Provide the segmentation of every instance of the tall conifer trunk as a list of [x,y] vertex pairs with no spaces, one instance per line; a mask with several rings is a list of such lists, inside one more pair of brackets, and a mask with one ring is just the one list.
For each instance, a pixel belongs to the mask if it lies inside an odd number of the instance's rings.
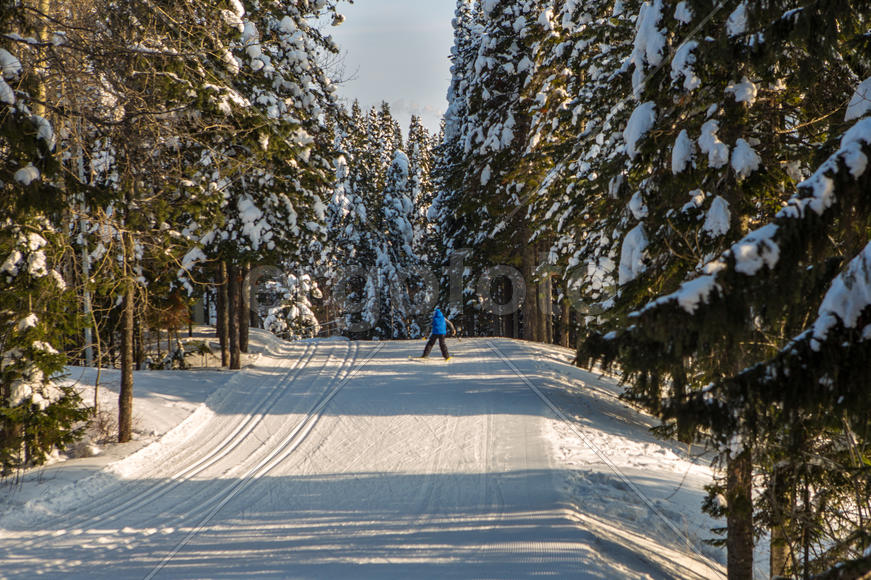
[[[37,27],[37,34],[39,41],[46,45],[50,42],[50,36],[49,29],[46,18],[51,14],[51,0],[35,0],[35,7],[40,12],[39,19],[39,23]],[[46,117],[46,109],[47,95],[48,93],[45,81],[45,76],[40,74],[37,79],[35,99],[32,105],[32,109],[35,115],[42,117]]]
[[250,272],[251,270],[250,263],[246,263],[241,272],[240,301],[241,305],[239,313],[239,335],[240,349],[242,353],[248,353],[249,349],[249,332],[251,317],[251,306],[250,293],[251,289],[250,280]]
[[126,287],[124,298],[124,306],[122,314],[121,349],[121,381],[119,397],[118,440],[121,444],[130,441],[132,436],[133,393],[134,339],[134,301],[135,295],[130,262],[133,258],[133,245],[130,233],[124,233],[124,270]]
[[568,297],[564,296],[561,302],[560,321],[560,331],[559,344],[564,347],[570,347],[570,332],[571,316],[570,303]]
[[239,267],[234,264],[230,264],[227,269],[228,276],[227,278],[228,316],[229,322],[228,327],[229,339],[230,369],[237,370],[241,368],[240,333],[241,289],[240,271]]
[[[538,293],[537,286],[534,281],[535,268],[536,264],[536,253],[534,244],[528,244],[524,247],[522,259],[523,276],[528,288],[525,301],[523,305],[523,339],[530,341],[535,341],[539,340],[539,331],[538,322],[540,315],[538,307],[539,302],[537,297]],[[527,238],[526,233],[524,233],[524,238]]]
[[771,477],[770,490],[772,505],[776,519],[780,523],[772,526],[770,530],[770,577],[787,576],[791,563],[790,547],[787,541],[786,526],[790,524],[788,514],[791,509],[790,495],[786,488],[782,468],[774,466]]
[[228,304],[227,267],[226,262],[221,261],[218,269],[217,292],[217,320],[216,324],[221,348],[221,363],[223,367],[228,367],[230,363],[229,352],[229,317]]
[[739,455],[728,457],[727,468],[727,500],[728,504],[727,525],[727,571],[729,580],[745,580],[753,577],[753,550],[754,546],[753,529],[752,482],[752,462],[751,451],[745,448]]
[[[539,318],[539,328],[537,340],[548,344],[553,342],[552,291],[552,281],[550,275],[546,274],[536,286],[537,290]],[[545,256],[539,256],[540,260],[540,264]]]

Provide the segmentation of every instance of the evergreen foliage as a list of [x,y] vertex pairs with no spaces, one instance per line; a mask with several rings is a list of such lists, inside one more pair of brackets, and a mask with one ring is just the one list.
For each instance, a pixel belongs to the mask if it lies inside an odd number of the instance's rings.
[[[21,469],[41,464],[54,449],[73,442],[82,430],[88,415],[75,389],[57,382],[66,362],[62,349],[65,335],[74,327],[68,308],[69,289],[58,268],[64,249],[64,239],[48,218],[57,211],[57,191],[52,182],[58,166],[54,156],[55,140],[53,128],[44,118],[33,113],[33,95],[38,92],[16,46],[4,37],[0,42],[0,63],[3,69],[0,84],[0,151],[4,152],[0,172],[0,266],[0,432],[0,477],[6,477]],[[5,3],[0,12],[0,31],[24,30],[23,14]]]
[[[854,288],[850,304],[861,313],[869,213],[862,195],[867,154],[863,118],[867,113],[869,7],[859,2],[634,1],[482,2],[458,1],[444,137],[434,166],[437,195],[432,208],[445,242],[446,257],[460,248],[474,248],[471,264],[523,262],[528,283],[546,279],[537,251],[564,277],[563,292],[588,325],[580,337],[579,361],[587,364],[600,357],[619,365],[627,384],[626,396],[664,418],[662,433],[706,442],[716,449],[728,476],[711,488],[710,511],[727,517],[730,575],[740,578],[752,568],[752,535],[772,531],[772,574],[811,574],[863,553],[869,542],[861,531],[867,510],[867,408],[854,398],[866,381],[861,357],[864,313],[846,325],[834,304]],[[523,325],[537,324],[544,315],[540,297],[523,305]],[[763,492],[750,499],[753,473],[765,482]],[[467,289],[463,307],[473,311],[476,297]],[[512,240],[519,241],[539,267],[529,270],[530,260]],[[812,333],[829,319],[824,341]],[[712,500],[721,493],[732,501],[725,508]],[[545,341],[548,333],[526,334]]]
[[[371,338],[416,338],[424,331],[426,314],[421,310],[430,304],[430,297],[419,294],[429,281],[426,256],[438,256],[434,227],[427,217],[434,194],[430,176],[433,153],[433,139],[417,118],[412,118],[408,138],[409,155],[401,148],[404,140],[387,104],[371,108],[365,116],[356,100],[349,113],[341,118],[336,131],[337,148],[341,154],[335,165],[334,191],[326,214],[330,257],[325,267],[328,292],[332,294],[346,332],[352,336]],[[383,166],[386,151],[390,151],[389,161]]]

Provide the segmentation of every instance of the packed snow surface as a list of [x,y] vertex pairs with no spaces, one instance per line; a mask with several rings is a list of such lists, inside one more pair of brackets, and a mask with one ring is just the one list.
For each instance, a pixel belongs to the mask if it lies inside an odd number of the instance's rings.
[[[548,576],[579,578],[723,578],[722,552],[702,544],[712,523],[698,509],[711,474],[706,461],[687,457],[686,448],[657,440],[647,431],[654,421],[619,402],[616,381],[571,367],[572,350],[499,339],[449,340],[453,362],[408,360],[423,349],[420,341],[365,343],[336,340],[283,343],[253,334],[265,346],[257,359],[242,372],[204,371],[210,392],[195,372],[169,374],[176,386],[174,403],[187,402],[185,418],[156,441],[98,469],[79,459],[53,466],[18,491],[4,494],[0,509],[0,576],[11,578],[397,578],[526,578]],[[152,406],[141,420],[147,424],[159,411]],[[26,490],[27,503],[15,499]]]

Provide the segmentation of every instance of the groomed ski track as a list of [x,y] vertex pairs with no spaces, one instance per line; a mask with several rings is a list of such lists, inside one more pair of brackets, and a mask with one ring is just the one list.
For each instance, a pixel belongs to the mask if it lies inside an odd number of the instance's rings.
[[[619,522],[594,518],[570,495],[566,468],[554,452],[553,425],[569,421],[541,391],[552,381],[552,368],[535,361],[548,351],[518,341],[479,339],[449,342],[454,359],[417,365],[407,359],[422,349],[422,341],[372,343],[337,341],[274,343],[252,366],[238,373],[189,418],[157,442],[114,465],[77,489],[66,490],[67,506],[9,515],[0,520],[0,578],[377,578],[715,578],[721,567],[697,553],[674,522],[644,534],[619,531]],[[657,511],[642,489],[623,496]]]

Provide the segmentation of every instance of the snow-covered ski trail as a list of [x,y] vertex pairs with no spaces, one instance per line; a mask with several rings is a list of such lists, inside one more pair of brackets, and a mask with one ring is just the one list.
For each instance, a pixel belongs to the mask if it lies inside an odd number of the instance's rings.
[[[691,550],[656,518],[632,521],[600,516],[621,513],[607,502],[620,490],[607,476],[585,478],[593,483],[588,507],[577,503],[570,474],[586,473],[592,463],[554,443],[563,420],[526,383],[531,380],[544,391],[554,386],[555,355],[524,343],[498,339],[462,341],[451,365],[410,365],[407,358],[419,351],[419,342],[356,343],[329,341],[282,345],[263,355],[254,366],[239,373],[191,417],[159,441],[115,465],[66,501],[56,498],[23,514],[0,514],[0,577],[127,578],[409,578],[518,578],[545,575],[576,578],[713,578],[718,565]],[[657,504],[673,490],[660,488],[661,480],[643,490]],[[604,416],[595,420],[621,438],[627,429]],[[676,526],[683,527],[682,515],[665,510]]]

